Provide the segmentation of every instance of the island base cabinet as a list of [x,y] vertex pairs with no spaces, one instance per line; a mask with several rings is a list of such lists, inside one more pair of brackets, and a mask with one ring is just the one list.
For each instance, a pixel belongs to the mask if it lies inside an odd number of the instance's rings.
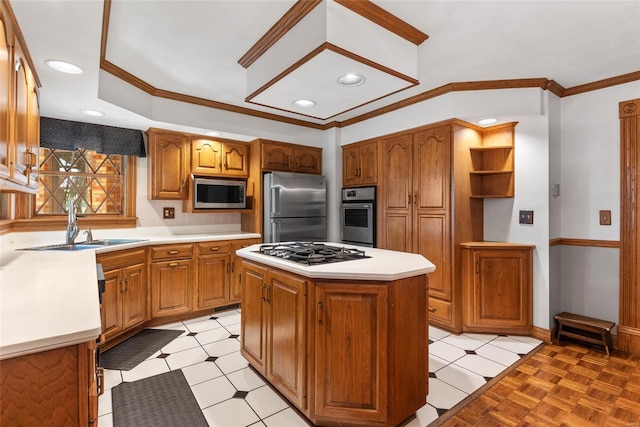
[[316,297],[315,374],[316,393],[315,398],[315,416],[317,420],[348,421],[356,419],[365,424],[384,421],[387,417],[387,338],[388,330],[387,307],[387,288],[383,286],[349,286],[317,284],[315,290]]
[[300,277],[248,263],[243,263],[244,275],[242,298],[241,352],[260,373],[290,401],[303,411],[307,408],[306,395],[306,379],[307,369],[306,348],[307,338],[305,325],[306,313],[306,291],[307,281]]
[[96,425],[98,413],[98,392],[96,372],[95,341],[17,357],[0,361],[0,426],[83,426]]

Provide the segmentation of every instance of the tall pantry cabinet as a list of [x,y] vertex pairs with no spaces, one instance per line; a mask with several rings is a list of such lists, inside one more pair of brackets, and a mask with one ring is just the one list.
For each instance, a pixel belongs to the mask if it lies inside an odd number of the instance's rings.
[[467,241],[483,241],[483,202],[481,198],[472,197],[470,173],[473,169],[470,147],[482,146],[484,129],[456,120],[451,120],[387,136],[382,139],[379,159],[381,173],[378,181],[379,207],[379,220],[378,225],[379,247],[421,254],[436,265],[436,271],[429,274],[429,289],[428,294],[430,323],[456,332],[462,332],[461,299],[461,262],[460,243]]

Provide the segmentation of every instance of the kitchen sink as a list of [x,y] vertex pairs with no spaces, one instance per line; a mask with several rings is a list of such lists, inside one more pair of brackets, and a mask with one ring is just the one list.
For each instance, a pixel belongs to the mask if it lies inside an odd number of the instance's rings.
[[73,244],[56,244],[18,249],[19,250],[47,251],[51,250],[60,251],[73,251],[89,249],[94,249],[97,247],[121,245],[124,244],[146,241],[148,239],[103,239],[86,242],[81,242]]

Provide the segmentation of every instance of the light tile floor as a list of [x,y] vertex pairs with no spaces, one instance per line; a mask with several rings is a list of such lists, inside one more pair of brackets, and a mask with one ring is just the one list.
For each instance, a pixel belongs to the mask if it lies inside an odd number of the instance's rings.
[[[182,370],[209,425],[213,427],[307,427],[307,422],[302,418],[254,372],[248,367],[248,363],[240,354],[240,309],[234,309],[216,313],[212,315],[159,327],[165,329],[183,330],[184,333],[130,371],[105,370],[105,391],[99,400],[99,427],[113,427],[111,389],[122,382],[130,382],[178,369]],[[429,392],[426,405],[417,411],[416,417],[406,427],[425,427],[537,346],[542,342],[529,337],[476,334],[456,335],[429,325]]]

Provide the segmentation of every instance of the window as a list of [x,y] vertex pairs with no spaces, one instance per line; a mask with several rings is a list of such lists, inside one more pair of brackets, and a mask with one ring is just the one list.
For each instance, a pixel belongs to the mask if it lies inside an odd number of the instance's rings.
[[34,208],[36,216],[47,215],[66,215],[68,202],[77,194],[79,198],[76,206],[78,212],[87,215],[124,215],[125,206],[126,182],[125,178],[126,168],[126,156],[115,154],[101,154],[94,151],[79,149],[72,151],[56,149],[40,148],[40,156],[41,162],[38,173],[38,190]]

